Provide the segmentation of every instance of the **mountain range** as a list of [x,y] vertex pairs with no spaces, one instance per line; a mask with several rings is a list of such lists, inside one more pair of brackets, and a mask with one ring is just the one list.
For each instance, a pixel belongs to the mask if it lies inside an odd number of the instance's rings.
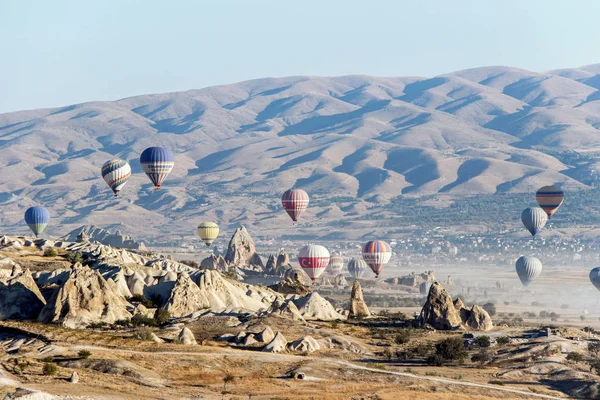
[[[368,76],[268,78],[175,93],[144,95],[114,101],[82,103],[63,107],[0,114],[0,162],[1,166],[0,222],[7,232],[27,233],[21,215],[31,205],[46,205],[53,217],[48,234],[60,236],[79,226],[92,224],[123,231],[144,239],[168,240],[193,235],[193,227],[202,220],[217,220],[226,230],[244,222],[268,237],[294,232],[331,237],[331,226],[342,226],[355,237],[380,231],[379,222],[360,217],[400,199],[437,196],[455,201],[468,195],[529,192],[548,184],[557,184],[571,191],[588,189],[594,186],[600,148],[600,64],[577,68],[556,70],[540,73],[500,66],[476,68],[433,77],[374,77]],[[166,146],[174,152],[177,164],[160,191],[155,192],[141,168],[138,157],[147,146]],[[134,175],[116,200],[100,176],[100,166],[109,159],[118,157],[129,161]],[[302,188],[311,195],[311,204],[300,227],[294,228],[280,206],[280,195],[290,187]]]

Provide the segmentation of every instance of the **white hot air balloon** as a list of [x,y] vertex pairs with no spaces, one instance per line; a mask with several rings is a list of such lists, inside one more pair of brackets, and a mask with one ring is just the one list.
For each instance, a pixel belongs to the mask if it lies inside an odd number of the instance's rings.
[[300,265],[314,283],[326,269],[330,260],[330,255],[328,250],[324,247],[320,245],[315,245],[311,244],[300,249],[298,255],[298,260]]
[[540,260],[534,257],[526,256],[521,256],[516,262],[516,271],[520,280],[524,286],[528,286],[532,282],[541,274],[542,270],[542,264]]
[[531,207],[524,209],[521,215],[521,219],[523,224],[526,228],[534,237],[546,224],[548,220],[548,217],[546,213],[542,208],[538,207]]

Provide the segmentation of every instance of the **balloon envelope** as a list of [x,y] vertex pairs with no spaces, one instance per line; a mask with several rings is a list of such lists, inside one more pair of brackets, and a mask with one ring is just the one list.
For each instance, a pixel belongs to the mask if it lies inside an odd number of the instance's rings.
[[373,240],[375,241],[370,241],[364,244],[362,249],[362,253],[364,261],[368,264],[370,268],[376,275],[378,277],[382,270],[384,266],[388,263],[390,259],[392,254],[390,245],[386,242],[381,240]]
[[333,254],[332,256],[331,254],[329,265],[330,271],[332,275],[338,275],[342,273],[344,266],[344,258],[341,256],[337,254]]
[[600,290],[600,267],[595,267],[590,271],[589,278],[593,285],[599,290]]
[[349,261],[348,266],[348,271],[352,277],[356,279],[360,279],[363,275],[364,273],[369,267],[365,261],[358,259],[353,258],[353,259]]
[[291,189],[286,191],[283,195],[281,200],[283,206],[285,210],[295,223],[297,222],[302,213],[307,209],[309,202],[309,197],[307,193],[303,190],[299,189]]
[[35,206],[27,209],[24,216],[25,221],[36,237],[43,232],[50,220],[50,215],[47,209],[43,207]]
[[534,237],[546,224],[548,219],[547,213],[541,208],[539,207],[529,207],[522,211],[521,218],[522,222],[526,228]]
[[523,286],[527,286],[541,274],[542,270],[542,264],[540,260],[534,257],[525,256],[521,256],[516,263],[516,270],[517,274],[523,285]]
[[326,269],[330,260],[330,255],[328,251],[325,247],[318,245],[311,245],[313,244],[302,247],[299,251],[298,260],[300,265],[314,283]]
[[120,159],[116,159],[105,162],[101,168],[101,173],[104,180],[114,193],[116,197],[120,190],[124,187],[128,180],[131,175],[131,170],[130,166],[128,162]]
[[169,149],[162,147],[149,147],[140,155],[140,163],[144,171],[157,189],[160,188],[169,173],[170,173],[174,166],[174,155]]
[[200,238],[206,245],[206,246],[210,246],[217,237],[219,233],[219,228],[217,224],[213,222],[203,222],[198,225],[197,229],[197,233]]
[[555,186],[544,186],[537,191],[536,195],[536,199],[539,205],[546,213],[550,218],[556,212],[562,203],[564,199],[564,192],[559,187]]

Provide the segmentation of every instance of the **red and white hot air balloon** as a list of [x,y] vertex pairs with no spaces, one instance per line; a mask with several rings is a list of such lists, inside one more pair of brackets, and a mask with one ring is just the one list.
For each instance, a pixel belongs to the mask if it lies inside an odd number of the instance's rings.
[[309,197],[307,193],[303,190],[299,189],[290,189],[285,192],[282,197],[282,204],[285,210],[295,223],[297,222],[302,213],[307,209],[309,202]]
[[314,283],[326,269],[330,260],[330,255],[328,250],[324,247],[320,245],[314,245],[310,244],[300,249],[298,253],[298,260],[300,265]]

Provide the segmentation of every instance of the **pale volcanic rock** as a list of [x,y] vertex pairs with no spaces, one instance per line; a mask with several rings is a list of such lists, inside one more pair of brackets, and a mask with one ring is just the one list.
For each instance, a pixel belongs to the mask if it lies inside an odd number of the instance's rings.
[[293,300],[300,314],[306,320],[320,320],[324,321],[337,320],[345,320],[344,316],[337,312],[330,302],[326,300],[316,292],[310,294],[303,297],[298,297]]
[[267,312],[269,314],[291,319],[295,321],[305,322],[303,317],[294,303],[291,299],[289,300],[277,299],[271,305]]
[[32,319],[36,318],[46,303],[28,268],[23,272],[4,280],[0,280],[0,320],[9,319]]
[[194,335],[189,328],[185,327],[180,331],[178,335],[178,339],[181,344],[188,345],[197,345],[197,343]]
[[216,255],[212,254],[210,256],[202,260],[200,266],[202,269],[216,270],[220,272],[226,272],[228,267],[226,260],[220,255]]
[[266,345],[264,347],[261,351],[267,352],[278,353],[286,351],[287,345],[287,341],[281,332],[278,331],[273,339]]
[[469,328],[474,330],[487,331],[491,330],[493,327],[493,323],[491,318],[488,313],[484,309],[475,304],[469,312],[468,318],[464,322],[467,326]]
[[186,316],[198,310],[210,307],[210,303],[207,297],[193,281],[190,277],[179,276],[163,308],[164,309],[170,312],[171,316],[176,318]]
[[107,282],[97,270],[75,264],[68,279],[55,293],[42,310],[37,321],[48,323],[58,323],[66,327],[73,328],[83,327],[93,322],[100,322],[113,323],[118,320],[128,319],[132,316],[127,310],[128,304],[123,297],[118,294],[114,287]]
[[430,289],[427,300],[422,309],[419,319],[421,326],[428,325],[436,329],[443,330],[447,330],[460,328],[463,322],[460,315],[460,311],[456,309],[449,294],[438,282],[434,282]]
[[263,330],[255,335],[255,339],[260,342],[267,343],[271,341],[274,337],[275,335],[271,328],[267,325]]
[[225,259],[230,266],[248,266],[263,267],[262,261],[256,252],[256,248],[254,243],[246,228],[241,225],[234,233],[230,241]]
[[321,348],[320,344],[313,338],[310,336],[306,336],[293,342],[288,345],[288,349],[292,351],[302,352],[306,352],[311,353],[320,350]]
[[352,288],[350,302],[350,307],[348,315],[348,318],[366,318],[371,316],[370,312],[365,302],[359,280],[355,280]]

